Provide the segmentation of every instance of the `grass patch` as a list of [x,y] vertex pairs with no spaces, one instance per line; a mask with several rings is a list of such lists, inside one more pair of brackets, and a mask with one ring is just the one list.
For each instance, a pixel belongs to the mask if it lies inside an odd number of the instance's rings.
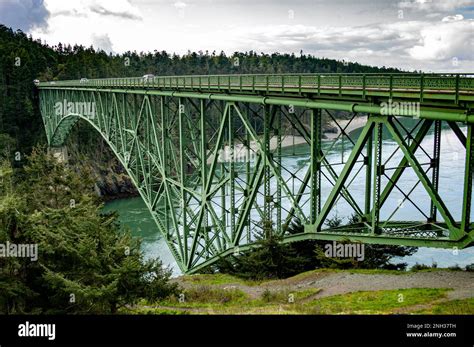
[[[452,314],[472,314],[474,310],[474,299],[458,300],[443,302],[449,289],[418,288],[410,289],[371,291],[365,291],[332,296],[319,299],[312,298],[320,289],[312,288],[299,291],[281,290],[266,290],[257,298],[251,298],[245,293],[237,289],[230,289],[214,288],[207,286],[199,286],[184,292],[184,298],[173,297],[150,305],[143,303],[122,313],[143,314],[395,314],[403,313]],[[426,309],[415,311],[418,305],[428,305]]]
[[249,286],[255,286],[260,284],[262,282],[256,281],[246,280],[227,274],[222,274],[218,273],[216,274],[204,274],[190,275],[182,276],[181,280],[185,282],[189,282],[195,284],[208,285],[212,285],[241,284]]
[[282,290],[272,291],[268,290],[262,293],[261,297],[254,299],[250,298],[247,294],[240,290],[233,288],[226,289],[207,286],[198,286],[194,288],[188,289],[183,292],[184,296],[178,297],[173,297],[154,303],[141,302],[138,306],[132,309],[130,313],[139,314],[175,314],[211,314],[215,313],[222,314],[282,314],[280,313],[294,314],[298,313],[295,303],[300,302],[316,294],[321,290],[313,288],[298,291]]
[[307,313],[320,314],[389,314],[403,308],[421,304],[426,304],[446,297],[446,293],[451,289],[440,288],[442,289],[426,288],[414,288],[410,289],[389,290],[377,291],[365,291],[327,297],[312,301],[304,305],[307,309]]
[[190,313],[184,310],[180,310],[170,309],[158,307],[146,307],[141,306],[131,309],[124,309],[118,312],[121,314],[145,315],[187,315]]
[[241,302],[247,298],[247,295],[243,291],[236,289],[227,289],[213,288],[209,286],[199,286],[195,288],[188,289],[184,292],[185,298],[184,296],[185,301],[203,303],[211,303],[224,304]]
[[248,296],[243,291],[233,288],[230,289],[216,288],[206,285],[201,285],[193,288],[190,288],[183,291],[180,296],[176,297],[174,296],[166,300],[159,301],[156,305],[161,306],[170,306],[180,308],[207,308],[218,309],[224,306],[240,305],[248,300]]
[[269,303],[278,304],[289,304],[293,303],[300,302],[313,296],[320,292],[320,288],[309,288],[304,290],[299,291],[289,290],[284,290],[272,291],[267,289],[261,294],[260,299],[254,300],[256,305],[264,305]]
[[453,300],[441,302],[432,305],[428,308],[412,312],[418,314],[424,314],[447,315],[474,315],[474,298],[469,298],[467,299]]

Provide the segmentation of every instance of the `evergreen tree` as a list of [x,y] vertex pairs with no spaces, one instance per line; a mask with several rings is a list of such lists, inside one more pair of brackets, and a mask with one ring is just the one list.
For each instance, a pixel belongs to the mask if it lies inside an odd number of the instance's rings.
[[38,246],[38,261],[22,258],[0,258],[0,313],[115,313],[121,306],[134,304],[142,298],[154,300],[176,293],[177,286],[169,283],[170,271],[163,268],[161,262],[154,260],[144,261],[138,241],[131,238],[130,234],[120,231],[115,214],[101,214],[101,206],[93,194],[92,181],[86,172],[75,172],[57,161],[41,149],[35,149],[29,158],[20,182],[14,182],[11,165],[3,164],[0,174],[0,243],[34,244]]
[[295,249],[289,244],[280,242],[284,239],[273,231],[272,225],[269,230],[263,227],[265,224],[262,220],[260,230],[256,232],[256,237],[255,248],[242,254],[229,259],[221,259],[207,270],[211,272],[216,271],[224,273],[230,273],[240,277],[258,280],[285,278],[296,274],[304,270],[307,265],[308,259],[297,253]]

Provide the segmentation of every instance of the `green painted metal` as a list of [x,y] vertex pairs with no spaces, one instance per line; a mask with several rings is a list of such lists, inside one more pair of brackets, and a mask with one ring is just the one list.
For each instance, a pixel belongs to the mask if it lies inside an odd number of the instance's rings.
[[360,74],[329,74],[285,74],[263,75],[238,75],[170,76],[163,76],[148,78],[133,77],[129,78],[112,78],[83,81],[74,80],[68,81],[43,82],[38,85],[42,87],[69,87],[96,88],[113,87],[141,89],[145,88],[201,91],[229,91],[246,92],[287,93],[294,93],[300,95],[307,93],[322,95],[353,96],[359,97],[382,96],[394,98],[414,98],[419,100],[430,99],[448,100],[455,103],[466,101],[473,101],[474,83],[472,79],[473,74],[466,73],[460,74],[382,74],[376,73]]
[[311,112],[311,165],[310,163],[311,171],[311,204],[310,217],[311,223],[315,223],[321,209],[321,158],[320,154],[322,151],[321,141],[322,137],[322,124],[321,109],[313,110]]
[[[288,242],[310,239],[437,247],[467,247],[474,241],[474,230],[471,222],[473,165],[474,81],[472,74],[352,74],[240,75],[155,77],[151,79],[128,78],[76,81],[43,82],[39,84],[40,106],[49,146],[62,146],[73,126],[80,120],[87,122],[103,137],[128,172],[182,271],[195,272],[223,257],[243,252],[256,246],[257,234],[279,233]],[[442,125],[450,128],[465,149],[464,179],[459,188],[462,199],[462,212],[458,221],[440,193],[440,162],[443,158],[441,132]],[[401,197],[421,213],[418,221],[394,220],[398,207],[389,215],[382,210]],[[407,168],[415,174],[429,201],[427,209],[410,197],[413,190],[404,187]],[[328,226],[328,221],[341,203],[354,213],[345,225]],[[287,161],[296,156],[302,145],[308,148],[308,158],[304,165],[293,168]],[[396,102],[417,106],[401,114],[386,113],[387,104]],[[348,134],[348,124],[367,116],[358,136]],[[381,154],[386,147],[384,136],[390,136],[398,145],[391,155]],[[339,133],[333,140],[327,140],[322,129],[330,123]],[[352,190],[353,181],[364,182],[363,195]],[[304,230],[296,233],[288,227],[298,220],[304,225]],[[415,125],[408,130],[403,124],[403,118],[411,118]],[[330,151],[338,147],[340,160],[335,160]],[[426,141],[432,132],[433,142]],[[460,126],[467,126],[466,135]]]
[[474,154],[474,133],[471,125],[469,124],[466,139],[465,175],[463,197],[462,219],[461,226],[461,231],[469,232],[469,228],[471,215],[472,195],[472,191],[474,166],[474,162],[473,158]]
[[382,157],[382,145],[383,123],[379,122],[375,124],[374,145],[375,143],[373,157],[374,161],[373,174],[373,197],[372,195],[373,206],[371,220],[372,234],[379,234],[380,208],[380,198],[381,180],[383,172]]

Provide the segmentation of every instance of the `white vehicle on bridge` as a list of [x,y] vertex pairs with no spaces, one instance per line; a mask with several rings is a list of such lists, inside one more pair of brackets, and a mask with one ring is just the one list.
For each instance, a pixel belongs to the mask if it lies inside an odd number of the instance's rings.
[[88,79],[86,78],[81,78],[80,81],[80,83],[87,83],[88,81]]
[[155,76],[152,74],[144,74],[142,78],[143,82],[148,82],[152,81]]

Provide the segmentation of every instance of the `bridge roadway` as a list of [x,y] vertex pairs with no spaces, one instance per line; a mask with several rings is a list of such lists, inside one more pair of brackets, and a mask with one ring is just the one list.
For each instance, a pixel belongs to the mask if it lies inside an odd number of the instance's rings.
[[[223,257],[236,255],[258,245],[257,238],[278,235],[286,242],[312,239],[362,242],[379,244],[458,248],[469,246],[474,240],[473,224],[471,223],[474,83],[473,74],[284,74],[280,75],[162,76],[38,82],[41,111],[49,144],[54,147],[63,145],[72,128],[80,119],[90,124],[107,142],[132,179],[183,272],[195,272]],[[464,177],[458,188],[462,206],[458,210],[442,198],[443,186],[438,182],[443,161],[441,130],[451,132],[463,147]],[[284,148],[288,141],[296,138],[307,143],[307,159],[297,174],[288,168],[288,161],[300,147]],[[393,220],[401,202],[411,204],[420,214],[414,220]],[[362,115],[369,115],[358,135],[349,135],[346,125]],[[338,205],[351,212],[340,226],[328,223]],[[414,177],[425,193],[424,201],[416,201],[407,183]],[[329,124],[338,129],[338,136],[331,141],[323,138]],[[245,164],[233,160],[237,147],[247,152]],[[334,161],[334,148],[346,150],[348,155]],[[387,155],[387,137],[396,143],[396,149]],[[364,182],[364,194],[357,194],[353,188],[357,182]],[[220,160],[222,151],[231,154],[230,160]],[[393,209],[393,213],[382,212],[382,207]]]

